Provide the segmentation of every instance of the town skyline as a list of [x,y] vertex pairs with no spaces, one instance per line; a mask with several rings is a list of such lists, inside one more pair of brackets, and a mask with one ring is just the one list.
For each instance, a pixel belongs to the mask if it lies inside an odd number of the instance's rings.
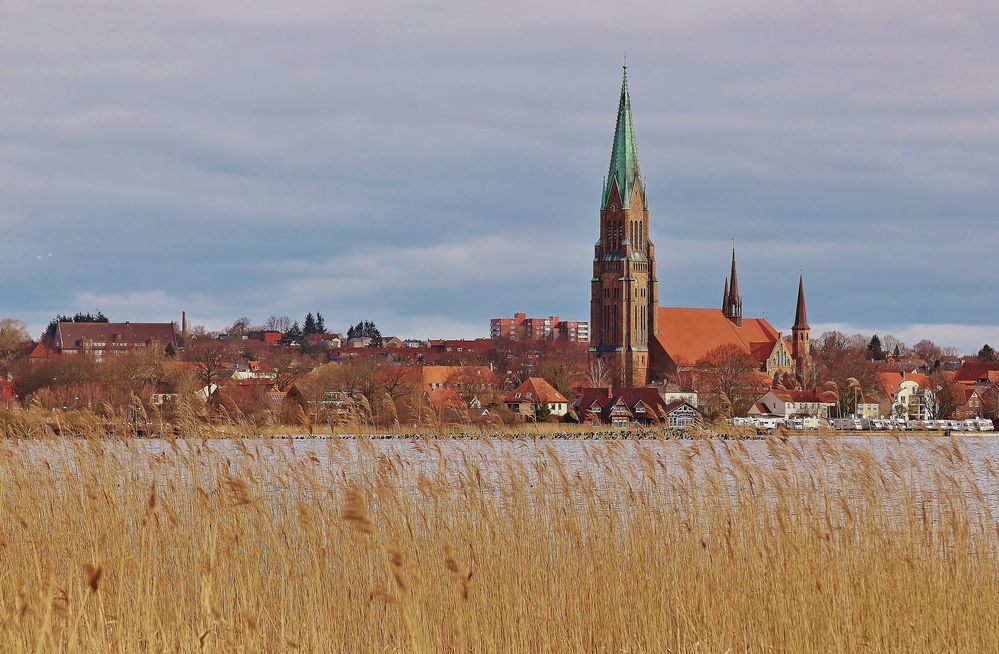
[[[116,17],[112,3],[88,16],[56,16],[70,37],[50,44],[28,8],[12,15],[20,30],[5,45],[10,63],[0,74],[11,97],[0,109],[5,154],[0,171],[0,224],[10,244],[0,258],[6,272],[3,313],[26,320],[35,336],[56,313],[101,310],[116,319],[173,320],[185,309],[195,323],[219,330],[240,316],[299,315],[318,306],[337,326],[370,317],[387,333],[424,338],[486,336],[490,318],[518,311],[588,320],[587,280],[624,47],[609,38],[582,54],[602,14],[583,14],[562,27],[546,7],[533,27],[500,20],[464,60],[452,56],[472,38],[468,31],[445,37],[423,21],[405,33],[402,15],[379,26],[379,33],[326,41],[365,21],[361,8],[333,18],[321,9],[286,16],[259,10],[236,18],[217,9],[185,20],[214,27],[212,42],[174,41],[169,28],[183,19],[147,9]],[[911,343],[924,337],[971,352],[996,338],[999,312],[990,302],[991,281],[972,264],[994,251],[996,86],[985,66],[997,54],[988,34],[997,23],[994,11],[958,4],[947,22],[879,10],[781,18],[800,35],[764,43],[779,30],[765,25],[776,9],[765,5],[732,18],[687,8],[672,16],[648,7],[649,24],[627,43],[636,123],[654,219],[649,232],[658,249],[662,306],[716,306],[732,238],[736,238],[746,311],[789,329],[798,270],[805,272],[813,330],[891,334]],[[564,47],[503,48],[545,25]],[[913,30],[888,28],[896,20],[935,38],[913,40]],[[142,47],[123,35],[141,24]]]

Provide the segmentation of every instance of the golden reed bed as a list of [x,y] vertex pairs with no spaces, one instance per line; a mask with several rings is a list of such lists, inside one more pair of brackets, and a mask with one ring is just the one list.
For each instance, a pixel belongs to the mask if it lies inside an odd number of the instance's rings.
[[453,652],[999,651],[999,527],[990,507],[997,480],[991,461],[971,462],[956,442],[896,443],[887,458],[829,439],[758,443],[724,442],[575,443],[516,447],[508,443],[330,441],[307,449],[281,441],[165,443],[157,454],[143,441],[0,441],[0,651],[177,652],[220,651]]

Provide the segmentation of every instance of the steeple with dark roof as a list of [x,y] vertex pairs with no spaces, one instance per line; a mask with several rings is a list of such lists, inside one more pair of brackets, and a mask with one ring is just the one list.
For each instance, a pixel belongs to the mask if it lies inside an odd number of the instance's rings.
[[792,328],[792,356],[795,361],[797,375],[804,381],[806,371],[811,367],[810,350],[810,328],[807,322],[805,299],[803,285],[803,276],[800,274],[794,326]]
[[732,255],[731,272],[729,277],[726,281],[726,289],[725,303],[723,307],[723,312],[730,321],[737,326],[741,326],[742,322],[742,299],[739,293],[736,265],[735,249],[733,245]]
[[795,321],[792,329],[808,329],[809,327],[807,321],[805,299],[803,287],[803,276],[799,276],[799,283],[796,308]]
[[729,279],[726,275],[724,286],[722,306],[722,312],[726,312],[729,300]]
[[645,193],[644,184],[641,176],[627,76],[627,66],[624,66],[624,71],[609,169],[602,196],[601,208],[606,208],[611,189],[616,181],[623,208],[628,208],[636,181],[641,185],[641,191],[644,200]]
[[730,277],[731,281],[730,290],[730,298],[739,298],[739,292],[737,275],[736,264],[736,257],[735,248],[733,245],[732,253],[731,270]]

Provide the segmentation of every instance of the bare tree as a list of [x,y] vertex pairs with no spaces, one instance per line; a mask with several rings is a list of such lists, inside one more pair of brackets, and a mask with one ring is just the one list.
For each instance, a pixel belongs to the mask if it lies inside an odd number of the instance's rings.
[[199,380],[205,387],[206,396],[211,394],[213,388],[221,378],[222,374],[227,368],[229,360],[229,350],[225,344],[213,339],[197,339],[187,352],[186,359],[196,365],[197,376]]
[[732,344],[715,347],[697,362],[697,390],[706,396],[719,414],[732,415],[743,415],[752,405],[761,389],[758,376],[759,364],[751,354],[742,348]]
[[950,419],[964,403],[965,399],[964,391],[960,386],[941,372],[935,372],[928,375],[926,388],[922,389],[924,394],[923,401],[929,412],[931,419]]
[[291,326],[291,319],[287,316],[280,316],[270,315],[264,324],[264,329],[270,331],[277,331],[283,333],[287,332]]
[[244,316],[239,318],[229,327],[228,332],[231,336],[240,336],[245,334],[250,328],[251,323],[248,317]]
[[270,353],[265,360],[268,365],[274,370],[275,376],[275,385],[278,391],[287,391],[294,382],[297,377],[301,375],[304,367],[302,357],[293,350],[289,348],[280,348]]
[[22,321],[10,318],[3,318],[0,322],[0,373],[6,373],[17,354],[23,349],[30,339],[26,324]]
[[942,351],[940,347],[932,341],[928,339],[923,339],[913,346],[913,353],[919,358],[931,366],[940,358]]
[[600,388],[610,386],[612,379],[612,374],[610,369],[605,360],[600,357],[590,362],[586,377],[584,380],[587,386],[591,388]]
[[885,354],[891,355],[895,353],[896,348],[901,355],[907,355],[910,351],[907,344],[892,334],[887,334],[881,338],[882,344],[882,349]]

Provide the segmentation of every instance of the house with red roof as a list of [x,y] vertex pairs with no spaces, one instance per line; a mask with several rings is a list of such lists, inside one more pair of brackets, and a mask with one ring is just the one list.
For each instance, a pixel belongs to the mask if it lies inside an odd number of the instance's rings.
[[953,381],[960,384],[973,385],[988,385],[994,383],[999,382],[999,362],[989,362],[969,361],[964,363],[955,370]]
[[46,361],[59,356],[58,352],[46,346],[43,342],[39,341],[31,346],[27,356],[28,361],[31,363],[37,363]]
[[914,370],[910,372],[887,370],[878,372],[878,377],[888,403],[886,412],[893,417],[898,417],[910,420],[925,420],[930,419],[930,412],[925,400],[924,393],[929,383],[927,375]]
[[605,387],[601,388],[585,388],[581,390],[574,404],[575,411],[582,422],[600,422],[617,427],[626,427],[632,424],[651,425],[662,425],[672,427],[688,427],[699,423],[702,418],[700,411],[692,404],[685,400],[666,401],[658,389],[651,387],[630,388]]
[[537,409],[539,405],[546,405],[551,415],[561,417],[568,413],[569,400],[542,377],[529,377],[503,400],[518,415],[531,418],[537,415]]
[[63,322],[58,322],[54,340],[56,349],[63,355],[90,355],[97,361],[101,361],[106,357],[134,351],[147,350],[162,353],[169,347],[176,351],[178,350],[177,334],[173,323],[143,323]]
[[749,415],[758,415],[788,418],[797,416],[829,419],[831,409],[836,403],[829,398],[820,396],[813,390],[792,390],[775,388],[770,390],[757,400],[748,412]]

